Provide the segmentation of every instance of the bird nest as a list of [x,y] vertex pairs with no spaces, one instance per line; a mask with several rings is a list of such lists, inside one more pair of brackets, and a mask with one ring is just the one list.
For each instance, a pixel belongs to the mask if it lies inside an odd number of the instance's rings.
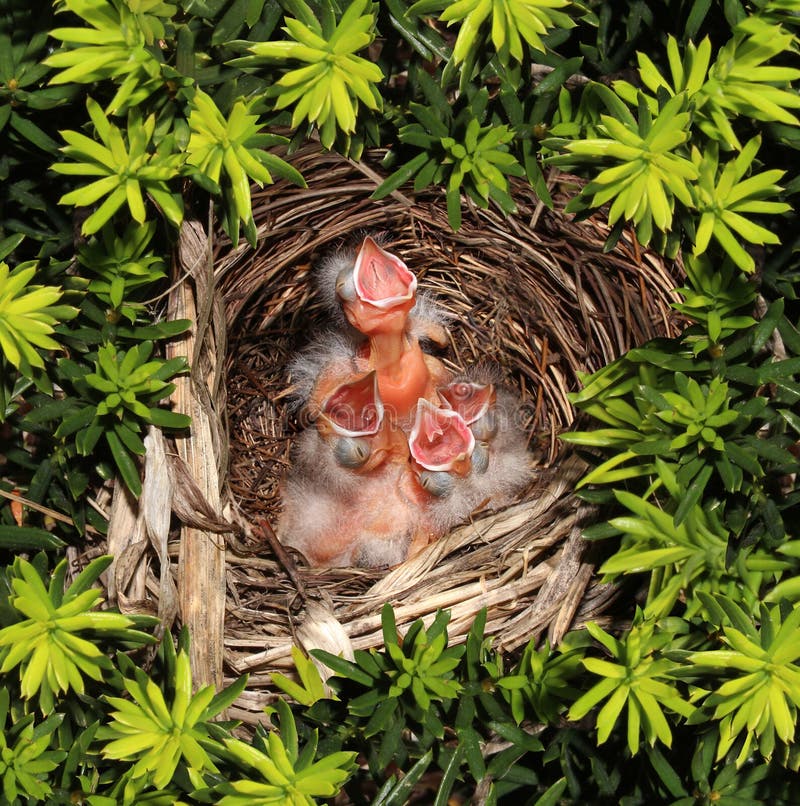
[[[172,349],[190,355],[194,372],[180,407],[193,415],[193,438],[207,436],[204,444],[179,439],[175,447],[206,500],[187,504],[191,533],[182,535],[179,547],[165,538],[158,553],[162,567],[177,554],[178,597],[170,578],[141,583],[140,590],[181,600],[170,608],[197,631],[211,624],[193,661],[207,664],[210,681],[219,683],[223,659],[226,676],[248,672],[251,678],[235,715],[255,721],[271,695],[270,673],[291,671],[292,644],[346,653],[381,646],[380,612],[385,602],[393,604],[399,629],[448,608],[450,641],[463,641],[478,611],[487,608],[487,630],[500,650],[513,650],[537,635],[557,640],[568,630],[591,620],[607,620],[614,587],[600,583],[584,553],[581,531],[591,520],[591,511],[572,492],[585,467],[558,438],[576,417],[567,395],[579,386],[579,373],[596,370],[637,344],[675,332],[676,321],[670,306],[679,277],[678,268],[641,247],[627,230],[610,252],[603,251],[610,230],[601,215],[578,222],[562,211],[578,180],[560,173],[548,177],[555,209],[546,208],[528,184],[513,179],[512,191],[518,210],[513,216],[467,206],[457,233],[448,224],[445,195],[436,187],[416,193],[406,187],[379,202],[369,198],[383,178],[379,153],[368,153],[357,163],[309,144],[289,157],[309,184],[305,190],[280,181],[252,195],[259,236],[257,248],[204,238],[201,227],[183,236],[175,273],[189,291],[173,288],[169,313],[197,320],[197,333]],[[484,361],[496,364],[507,385],[517,393],[534,469],[533,481],[515,503],[500,511],[474,511],[467,522],[402,564],[390,569],[311,569],[277,542],[271,529],[280,511],[280,482],[289,465],[291,440],[301,427],[292,399],[291,359],[328,323],[329,308],[314,284],[314,268],[324,256],[366,233],[374,233],[418,275],[419,287],[433,294],[452,317],[448,345],[436,354],[454,371]],[[118,597],[131,599],[130,578],[117,575]],[[239,532],[223,535],[226,521],[238,524]],[[213,264],[213,278],[197,267]],[[219,475],[208,481],[210,464]]]

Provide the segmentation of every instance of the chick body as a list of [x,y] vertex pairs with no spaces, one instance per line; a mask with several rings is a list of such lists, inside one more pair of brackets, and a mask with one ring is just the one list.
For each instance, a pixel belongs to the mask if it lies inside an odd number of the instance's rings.
[[520,404],[518,398],[507,389],[498,385],[499,372],[484,363],[457,377],[444,389],[439,390],[443,399],[464,415],[476,439],[471,472],[463,481],[458,491],[464,508],[471,504],[473,508],[483,504],[495,510],[507,505],[531,482],[532,466],[527,447],[527,436],[520,423]]
[[312,476],[294,471],[285,484],[283,495],[284,508],[278,526],[278,536],[284,544],[300,551],[312,567],[354,566],[371,567],[396,565],[404,560],[422,525],[418,504],[408,498],[407,462],[390,461],[381,465],[378,471],[361,476],[330,473],[332,468]]

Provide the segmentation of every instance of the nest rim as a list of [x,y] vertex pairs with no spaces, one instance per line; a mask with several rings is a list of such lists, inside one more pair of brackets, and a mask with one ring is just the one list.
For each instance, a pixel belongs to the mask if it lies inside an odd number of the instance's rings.
[[[254,194],[253,207],[259,238],[257,249],[218,242],[215,249],[215,280],[227,312],[229,350],[225,366],[231,451],[228,499],[253,540],[229,552],[225,660],[230,670],[253,674],[242,715],[251,715],[270,699],[270,672],[291,670],[291,645],[316,643],[333,652],[381,646],[380,609],[385,600],[394,603],[399,628],[449,608],[451,641],[463,640],[480,607],[488,606],[487,634],[497,634],[499,647],[509,652],[545,632],[556,642],[568,629],[589,620],[602,621],[616,591],[593,577],[593,564],[585,559],[581,532],[592,511],[574,499],[573,489],[585,465],[557,439],[576,416],[567,396],[582,373],[600,368],[638,343],[678,331],[671,308],[681,268],[639,247],[634,234],[626,230],[610,254],[602,250],[610,230],[600,215],[579,222],[563,213],[569,189],[578,179],[553,172],[548,180],[556,204],[550,211],[526,183],[514,180],[512,193],[519,211],[513,216],[467,204],[459,232],[449,230],[443,190],[429,189],[410,198],[400,190],[378,203],[369,198],[382,179],[379,149],[354,162],[310,144],[288,157],[309,183],[304,190],[280,181]],[[508,359],[502,369],[526,405],[526,430],[536,450],[535,480],[518,502],[498,512],[483,512],[395,569],[332,569],[321,572],[294,563],[269,536],[277,493],[254,503],[252,492],[271,473],[275,482],[288,464],[288,435],[299,426],[287,403],[291,391],[280,370],[310,324],[324,320],[324,306],[311,282],[314,262],[326,251],[343,245],[353,233],[387,228],[394,236],[387,245],[417,273],[420,286],[447,300],[450,312],[466,321],[445,358],[456,369],[487,352],[494,358],[499,348]],[[243,422],[272,442],[272,452],[255,475],[241,474],[243,460],[255,450]],[[493,308],[485,280],[500,266],[507,297]],[[482,328],[502,322],[507,329],[486,348],[475,340]],[[320,635],[328,614],[337,622],[345,636]],[[539,280],[512,276],[528,260]],[[266,369],[259,343],[269,344],[271,366]],[[253,402],[260,394],[274,409],[265,413]],[[535,320],[520,309],[527,302],[540,316]],[[557,288],[550,307],[543,301]],[[324,614],[307,604],[320,602]]]

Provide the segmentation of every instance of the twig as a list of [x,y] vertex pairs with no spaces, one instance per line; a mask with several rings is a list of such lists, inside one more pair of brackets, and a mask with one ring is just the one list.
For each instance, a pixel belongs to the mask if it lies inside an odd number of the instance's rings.
[[[0,489],[0,496],[12,501],[20,503],[28,508],[50,517],[54,520],[67,524],[74,527],[75,525],[73,519],[41,504],[17,494]],[[87,532],[95,535],[100,534],[96,529],[86,523],[85,528]]]
[[280,542],[270,524],[265,519],[259,518],[254,529],[264,537],[265,537],[276,557],[287,573],[301,598],[305,603],[307,600],[305,586],[298,572],[297,567],[292,558]]

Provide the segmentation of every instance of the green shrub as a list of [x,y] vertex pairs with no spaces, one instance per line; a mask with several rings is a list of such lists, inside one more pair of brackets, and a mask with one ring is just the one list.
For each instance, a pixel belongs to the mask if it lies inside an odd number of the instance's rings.
[[[345,788],[356,802],[371,785],[376,804],[402,803],[434,779],[436,804],[477,794],[488,803],[524,796],[529,803],[795,804],[797,676],[798,567],[800,331],[797,308],[798,77],[796,7],[788,0],[647,3],[567,2],[316,2],[301,0],[62,0],[31,15],[28,3],[10,0],[0,16],[0,486],[35,503],[20,523],[8,504],[0,504],[0,542],[8,562],[0,576],[0,714],[4,726],[0,770],[6,802],[167,803],[313,802]],[[387,177],[374,196],[438,188],[455,229],[465,203],[514,214],[513,183],[526,180],[552,205],[545,174],[550,165],[583,175],[567,212],[582,218],[599,212],[612,226],[608,248],[632,225],[640,243],[680,258],[687,273],[674,307],[686,322],[680,336],[639,346],[587,377],[571,399],[587,424],[565,437],[593,463],[577,490],[601,509],[584,537],[598,541],[600,573],[621,583],[620,622],[571,634],[557,647],[532,642],[510,658],[494,650],[481,614],[463,646],[449,646],[445,612],[399,636],[390,606],[383,611],[385,646],[346,660],[320,655],[334,673],[327,689],[311,661],[295,651],[299,680],[274,676],[285,695],[248,745],[232,737],[233,723],[215,721],[246,684],[192,693],[185,635],[149,651],[151,620],[98,609],[100,558],[68,584],[64,547],[107,525],[88,501],[91,489],[115,476],[137,494],[144,428],[187,428],[188,418],[163,406],[186,362],[161,358],[163,344],[192,323],[161,321],[156,307],[182,218],[207,208],[233,242],[258,240],[249,187],[281,177],[302,185],[290,155],[309,135],[355,159],[370,146],[384,146]]]

